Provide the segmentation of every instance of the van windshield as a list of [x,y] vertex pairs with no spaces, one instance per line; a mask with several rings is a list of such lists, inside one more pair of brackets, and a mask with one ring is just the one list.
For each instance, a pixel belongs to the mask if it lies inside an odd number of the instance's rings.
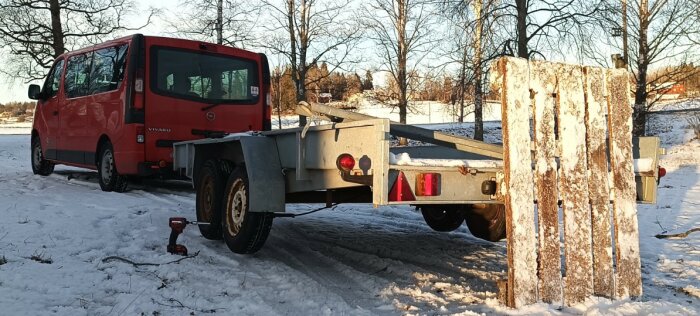
[[151,89],[156,93],[173,97],[208,103],[254,104],[258,102],[259,94],[259,81],[256,61],[225,55],[186,50],[155,47],[152,52],[153,67],[151,71]]

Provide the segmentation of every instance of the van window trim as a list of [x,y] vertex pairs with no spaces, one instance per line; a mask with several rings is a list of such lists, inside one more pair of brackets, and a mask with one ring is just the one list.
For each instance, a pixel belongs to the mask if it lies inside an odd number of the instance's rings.
[[227,58],[233,58],[251,62],[255,65],[258,88],[262,89],[261,85],[262,79],[259,74],[260,70],[260,63],[255,59],[229,54],[178,47],[163,45],[151,45],[149,48],[150,61],[148,85],[152,93],[162,96],[179,100],[184,100],[205,104],[215,103],[223,105],[259,105],[262,99],[261,94],[258,94],[255,98],[247,100],[213,99],[198,97],[191,97],[179,94],[175,94],[159,89],[156,84],[157,74],[157,55],[159,50],[163,49],[172,51],[176,51],[199,54]]

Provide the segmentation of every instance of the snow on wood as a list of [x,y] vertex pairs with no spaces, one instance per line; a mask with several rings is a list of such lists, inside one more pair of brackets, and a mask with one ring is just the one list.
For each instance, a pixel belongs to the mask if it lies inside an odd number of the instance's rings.
[[559,80],[558,101],[559,137],[561,144],[560,170],[559,177],[564,220],[565,257],[566,275],[564,293],[565,304],[570,305],[580,303],[593,294],[593,284],[591,242],[591,217],[588,192],[585,134],[585,106],[582,67],[570,65],[558,65]]
[[585,72],[587,147],[587,155],[589,174],[589,181],[588,190],[591,203],[593,262],[594,294],[609,298],[613,298],[614,278],[612,252],[611,215],[609,195],[606,135],[607,125],[606,116],[605,83],[605,71],[600,68],[586,67]]
[[557,167],[555,156],[556,142],[554,130],[555,122],[554,112],[556,89],[556,68],[551,67],[549,63],[532,61],[531,66],[530,79],[531,97],[533,97],[535,150],[535,173],[537,190],[538,232],[538,273],[540,278],[539,291],[539,298],[543,301],[549,303],[562,303],[561,251],[558,210]]
[[505,201],[506,209],[508,273],[508,305],[515,308],[537,302],[537,290],[536,243],[534,225],[535,220],[533,202],[533,178],[531,166],[529,113],[530,104],[528,86],[529,76],[528,62],[524,59],[504,57],[497,62],[498,77],[504,79],[501,86],[502,100],[505,183],[507,192]]
[[610,158],[613,182],[613,212],[617,269],[616,280],[616,295],[620,298],[631,296],[639,297],[642,293],[639,242],[634,174],[632,159],[632,108],[628,99],[629,84],[627,72],[623,69],[609,70],[607,82],[609,94],[608,112],[609,114]]

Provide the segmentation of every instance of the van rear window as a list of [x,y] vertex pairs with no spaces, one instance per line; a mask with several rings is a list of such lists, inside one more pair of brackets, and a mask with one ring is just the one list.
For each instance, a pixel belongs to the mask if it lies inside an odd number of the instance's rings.
[[152,58],[151,87],[156,93],[173,97],[203,102],[217,102],[239,104],[250,104],[258,102],[259,94],[259,83],[257,65],[255,61],[224,55],[193,51],[158,47],[154,47],[151,53]]

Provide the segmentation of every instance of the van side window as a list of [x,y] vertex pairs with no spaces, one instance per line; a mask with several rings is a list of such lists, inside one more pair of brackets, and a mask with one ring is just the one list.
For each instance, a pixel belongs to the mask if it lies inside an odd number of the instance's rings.
[[94,94],[114,90],[118,88],[124,77],[126,61],[126,53],[128,46],[124,45],[112,47],[96,50],[93,55],[92,69],[90,75],[89,94]]
[[91,57],[92,53],[83,54],[74,56],[68,59],[67,68],[64,82],[66,97],[69,98],[73,98],[88,95],[90,65],[92,59]]
[[42,91],[47,99],[56,95],[60,87],[60,83],[61,75],[63,68],[64,60],[58,60],[54,65],[46,79]]

